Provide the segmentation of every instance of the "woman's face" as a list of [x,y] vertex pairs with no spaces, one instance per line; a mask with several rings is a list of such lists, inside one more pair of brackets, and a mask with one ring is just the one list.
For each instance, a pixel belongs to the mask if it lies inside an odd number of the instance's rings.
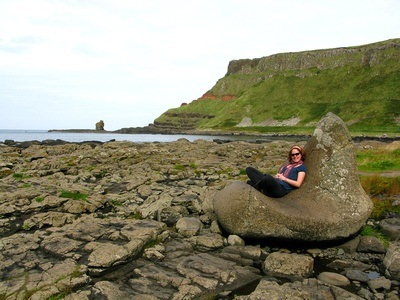
[[299,149],[294,148],[294,149],[291,150],[291,158],[292,162],[298,162],[300,161],[302,157],[301,153]]

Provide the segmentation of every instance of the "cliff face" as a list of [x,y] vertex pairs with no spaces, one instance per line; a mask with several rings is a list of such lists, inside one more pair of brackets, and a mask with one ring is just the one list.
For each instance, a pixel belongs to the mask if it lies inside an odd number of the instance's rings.
[[[393,127],[399,131],[399,112],[392,108],[400,107],[400,88],[397,83],[400,79],[400,38],[362,46],[277,54],[260,58],[234,60],[229,62],[226,75],[201,97],[185,106],[168,111],[155,120],[155,125],[160,128],[164,126],[186,129],[230,129],[239,127],[270,126],[313,126],[320,117],[330,111],[335,113],[350,125],[364,126],[363,120],[374,120],[368,124]],[[297,122],[293,123],[294,118]]]
[[[378,64],[387,58],[386,56],[389,49],[398,49],[400,46],[400,40],[390,40],[386,42],[348,48],[339,48],[324,50],[307,51],[303,52],[277,54],[265,57],[253,59],[248,59],[234,60],[229,62],[228,69],[226,76],[233,74],[267,73],[280,72],[287,70],[304,70],[312,68],[317,68],[321,70],[338,68],[347,65],[353,64],[370,67],[375,64]],[[396,54],[395,51],[391,53]]]

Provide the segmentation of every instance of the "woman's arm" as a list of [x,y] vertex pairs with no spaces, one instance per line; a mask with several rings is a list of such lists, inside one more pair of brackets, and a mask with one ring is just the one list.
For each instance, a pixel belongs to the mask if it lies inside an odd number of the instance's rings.
[[298,172],[297,180],[294,180],[284,177],[283,174],[277,174],[276,177],[277,178],[282,180],[283,181],[288,183],[290,185],[299,188],[302,184],[305,178],[306,174],[304,171],[300,171],[302,172]]

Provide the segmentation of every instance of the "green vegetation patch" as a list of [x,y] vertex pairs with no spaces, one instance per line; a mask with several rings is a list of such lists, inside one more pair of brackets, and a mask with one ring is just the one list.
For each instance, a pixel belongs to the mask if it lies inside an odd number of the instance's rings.
[[368,225],[364,226],[360,234],[362,236],[369,236],[378,238],[384,245],[386,247],[388,247],[390,239],[385,235],[377,229],[372,226]]
[[44,201],[44,198],[39,196],[34,199],[34,200],[39,203],[40,203]]
[[13,178],[17,180],[18,181],[22,181],[20,180],[26,179],[32,177],[29,175],[27,175],[23,173],[14,173],[13,176]]
[[366,193],[372,196],[383,196],[388,197],[400,194],[400,176],[394,177],[386,177],[375,175],[371,176],[361,176],[360,180],[362,186]]
[[356,153],[357,163],[359,170],[367,172],[386,171],[396,170],[400,170],[400,148],[392,150],[388,149],[372,149],[359,151]]
[[380,198],[374,197],[372,199],[374,206],[373,210],[370,216],[372,219],[376,220],[380,220],[384,219],[387,215],[392,214],[400,214],[400,205],[394,205],[394,200],[390,198]]
[[88,202],[87,197],[87,195],[79,192],[71,192],[63,190],[60,195],[59,197],[72,199],[75,200],[80,200]]

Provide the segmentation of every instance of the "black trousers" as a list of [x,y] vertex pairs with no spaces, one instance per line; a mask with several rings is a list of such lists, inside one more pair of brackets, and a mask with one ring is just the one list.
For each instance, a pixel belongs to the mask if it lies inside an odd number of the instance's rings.
[[247,183],[249,184],[266,195],[270,197],[279,198],[285,196],[287,193],[286,189],[272,176],[268,174],[265,174],[256,169],[252,167],[246,168],[246,173],[250,180]]

